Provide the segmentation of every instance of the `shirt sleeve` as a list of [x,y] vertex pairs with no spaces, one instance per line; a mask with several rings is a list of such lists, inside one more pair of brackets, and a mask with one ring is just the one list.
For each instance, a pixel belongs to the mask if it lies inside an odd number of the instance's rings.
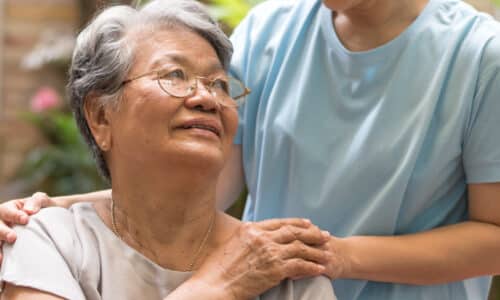
[[319,299],[324,300],[335,300],[337,299],[334,293],[331,281],[326,276],[320,276],[316,277],[312,277],[298,280],[288,280],[284,281],[280,284],[259,297],[255,300],[315,300]]
[[4,244],[3,249],[4,256],[0,272],[0,279],[13,285],[27,287],[50,293],[67,299],[84,300],[85,296],[78,282],[79,259],[81,252],[74,225],[73,216],[70,211],[60,208],[47,208],[32,216],[27,226],[15,226],[14,229],[17,235],[17,241],[12,245]]
[[467,183],[477,183],[500,182],[500,35],[491,40],[487,47],[483,56],[482,62],[483,70],[480,75],[471,111],[464,141],[463,157]]

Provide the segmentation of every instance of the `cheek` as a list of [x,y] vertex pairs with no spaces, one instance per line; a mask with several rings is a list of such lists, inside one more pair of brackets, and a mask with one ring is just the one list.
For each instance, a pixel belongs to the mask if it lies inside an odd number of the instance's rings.
[[231,141],[231,145],[238,128],[238,113],[236,109],[225,109],[228,111],[224,111],[223,119],[224,121],[225,129],[227,138]]

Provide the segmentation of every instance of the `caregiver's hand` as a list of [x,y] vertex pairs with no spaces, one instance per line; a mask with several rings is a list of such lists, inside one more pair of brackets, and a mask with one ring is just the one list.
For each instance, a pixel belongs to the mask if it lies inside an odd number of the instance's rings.
[[[16,234],[10,227],[15,224],[24,225],[28,222],[29,216],[37,213],[41,208],[53,206],[68,208],[73,204],[81,202],[96,202],[109,200],[111,194],[111,190],[104,190],[88,193],[54,197],[50,197],[46,194],[42,192],[37,192],[29,197],[7,201],[0,205],[0,245],[5,241],[12,244],[16,238]],[[0,262],[1,260],[1,251],[0,253]]]
[[64,204],[54,200],[42,192],[35,192],[32,196],[20,199],[16,199],[5,202],[0,205],[0,263],[2,258],[1,249],[3,242],[13,243],[16,239],[16,233],[10,227],[16,224],[22,225],[27,224],[30,215],[37,213],[42,207],[57,206],[64,206]]
[[222,287],[230,294],[232,299],[250,299],[277,285],[282,280],[288,278],[296,278],[320,275],[327,271],[324,265],[328,264],[330,255],[325,244],[331,239],[328,232],[321,231],[318,227],[303,219],[274,219],[255,223],[244,223],[235,234],[209,256],[200,268],[194,275],[192,279],[202,283],[207,286],[215,286]]
[[11,243],[15,241],[15,232],[10,227],[15,224],[26,225],[30,215],[35,214],[43,207],[56,206],[63,206],[63,204],[56,201],[43,192],[36,192],[31,196],[24,198],[7,201],[0,205],[0,240]]

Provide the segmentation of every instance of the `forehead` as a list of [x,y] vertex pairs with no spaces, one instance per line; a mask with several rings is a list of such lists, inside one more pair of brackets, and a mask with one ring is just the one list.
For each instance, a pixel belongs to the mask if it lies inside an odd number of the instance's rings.
[[135,50],[135,56],[133,69],[138,69],[146,71],[160,68],[164,65],[170,63],[180,64],[193,69],[223,69],[219,59],[215,50],[209,42],[198,34],[194,32],[183,28],[175,27],[171,29],[159,29],[138,31],[134,34]]

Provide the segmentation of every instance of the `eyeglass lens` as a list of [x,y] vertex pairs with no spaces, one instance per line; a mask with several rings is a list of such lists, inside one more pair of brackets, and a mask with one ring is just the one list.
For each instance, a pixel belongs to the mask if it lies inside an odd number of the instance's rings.
[[176,97],[186,97],[192,95],[196,90],[198,82],[203,83],[205,87],[211,92],[213,96],[225,102],[227,101],[229,105],[239,105],[243,101],[243,97],[247,92],[242,82],[232,77],[217,78],[211,79],[200,77],[188,77],[181,70],[177,70],[167,73],[158,75],[158,82],[160,86],[166,93]]

